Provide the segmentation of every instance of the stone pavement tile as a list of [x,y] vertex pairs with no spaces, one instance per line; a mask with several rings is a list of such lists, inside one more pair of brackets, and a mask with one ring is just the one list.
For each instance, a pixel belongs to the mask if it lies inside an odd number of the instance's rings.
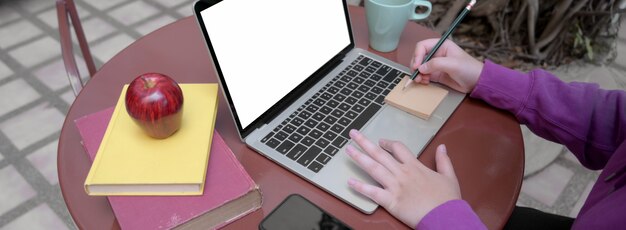
[[[76,6],[77,11],[79,16],[79,18],[83,19],[91,15],[90,11],[81,6],[82,5],[75,4]],[[76,0],[75,1],[76,3]],[[56,12],[56,9],[55,10]]]
[[0,28],[0,37],[3,39],[0,39],[0,48],[6,49],[12,46],[42,34],[42,31],[32,23],[26,20],[19,20],[19,21],[5,25]]
[[56,140],[35,151],[27,156],[26,157],[30,162],[46,179],[52,186],[58,183],[57,166],[57,154],[58,140]]
[[563,146],[559,144],[546,140],[532,133],[525,125],[520,125],[523,136],[525,152],[525,167],[524,176],[528,176],[533,174],[547,166],[557,158],[563,150]]
[[594,181],[589,182],[581,194],[578,200],[572,209],[569,215],[570,217],[575,218],[578,214],[580,210],[584,204],[595,183],[595,180],[592,180]]
[[90,5],[99,10],[105,10],[119,4],[123,2],[127,2],[127,0],[83,0],[83,2],[85,2]]
[[[0,86],[0,106],[0,117],[14,110],[32,102],[39,98],[40,98],[40,94],[25,81],[21,78],[12,81]],[[14,96],[19,94],[19,97]]]
[[0,61],[0,80],[1,80],[13,74],[14,73],[1,59]]
[[572,171],[558,164],[551,164],[543,170],[532,176],[525,179],[522,185],[521,192],[531,197],[548,206],[552,207],[574,174]]
[[[87,20],[84,20],[81,22],[84,29],[85,36],[88,42],[90,43],[100,38],[110,34],[118,30],[109,23],[98,17],[94,17]],[[78,41],[75,38],[74,41]]]
[[127,4],[110,12],[110,16],[125,25],[129,25],[134,24],[156,14],[160,11],[151,5],[141,1],[136,1],[129,4]]
[[[58,19],[56,7],[52,9],[48,10],[41,13],[37,15],[37,18],[52,28],[57,29],[58,27]],[[80,13],[79,14],[79,16],[82,16]]]
[[0,26],[8,22],[16,19],[20,17],[19,13],[17,13],[14,9],[9,7],[5,4],[0,1]]
[[[67,86],[69,86],[69,81],[63,60],[61,58],[51,63],[41,67],[33,71],[36,78],[50,89],[54,91],[58,90]],[[88,76],[88,71],[84,62],[82,58],[78,56],[74,56],[81,76]]]
[[69,105],[71,105],[75,99],[75,95],[74,95],[72,90],[68,90],[68,91],[64,93],[60,96],[62,100],[66,102]]
[[184,5],[186,6],[183,6],[179,7],[176,11],[184,17],[186,17],[192,15],[193,15],[193,11],[192,7],[188,6]]
[[[561,157],[568,160],[572,162],[580,165],[581,164],[580,162],[573,153],[566,149],[565,150],[562,154]],[[581,167],[583,167],[582,164]]]
[[40,230],[44,230],[53,229],[58,230],[69,229],[65,224],[47,204],[43,203],[24,214],[6,225],[3,229],[19,229]]
[[14,167],[13,165],[10,165],[1,169],[0,170],[0,191],[0,216],[24,202],[34,197],[37,193],[22,176]]
[[163,16],[157,18],[146,22],[136,27],[136,29],[140,34],[145,35],[172,22],[174,22],[176,19],[172,17],[167,15],[163,15]]
[[45,85],[50,89],[54,91],[60,89],[69,85],[69,82],[63,61],[60,57],[59,59],[49,64],[39,68],[33,71],[33,73],[37,79]]
[[59,131],[65,118],[64,114],[59,111],[48,103],[44,102],[24,112],[6,120],[0,124],[0,129],[16,147],[19,151],[30,145]]
[[619,89],[620,87],[617,83],[613,77],[612,73],[608,70],[608,67],[596,67],[591,70],[587,76],[585,80],[586,82],[595,83],[599,84],[600,88],[612,90],[610,89]]
[[110,59],[121,51],[126,47],[131,44],[135,40],[133,38],[125,34],[120,34],[108,39],[98,44],[91,47],[92,55],[99,59],[101,62],[106,63]]
[[623,68],[614,66],[612,65],[613,66],[609,66],[608,70],[610,71],[614,79],[618,85],[620,89],[625,90],[626,90],[626,67]]
[[[47,10],[37,15],[37,18],[52,28],[57,29],[58,27],[58,19],[56,7],[49,10]],[[77,10],[79,17],[79,18],[83,19],[90,15],[90,12],[79,5],[76,5]],[[85,27],[84,23],[82,27]]]
[[61,54],[60,43],[54,39],[49,36],[45,37],[28,44],[19,47],[9,52],[9,55],[15,59],[26,68],[31,67],[35,65],[50,59]]
[[192,3],[196,1],[182,0],[153,0],[159,4],[168,8],[170,8],[182,5],[183,4],[187,5],[190,9],[192,7]]
[[13,1],[10,3],[17,3],[13,5],[19,7],[22,9],[28,12],[35,13],[45,9],[54,7],[55,5],[54,1],[40,0],[22,0],[18,1]]

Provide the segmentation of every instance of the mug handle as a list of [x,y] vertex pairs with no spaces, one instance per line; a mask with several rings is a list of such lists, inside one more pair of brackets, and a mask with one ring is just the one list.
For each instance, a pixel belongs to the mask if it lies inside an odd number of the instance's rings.
[[413,3],[413,11],[419,6],[423,6],[427,8],[427,11],[423,13],[418,14],[413,12],[410,19],[413,20],[419,20],[424,19],[427,17],[428,17],[432,10],[432,6],[431,2],[422,0],[414,0]]

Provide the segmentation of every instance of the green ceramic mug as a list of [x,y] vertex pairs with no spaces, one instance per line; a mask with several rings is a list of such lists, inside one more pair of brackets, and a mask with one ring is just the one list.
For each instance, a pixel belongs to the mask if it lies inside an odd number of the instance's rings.
[[[428,17],[432,9],[432,5],[429,1],[423,0],[365,0],[366,17],[368,25],[370,47],[381,52],[389,52],[396,49],[402,32],[408,20],[420,20]],[[419,6],[427,8],[426,12],[420,13],[415,13],[415,9]]]

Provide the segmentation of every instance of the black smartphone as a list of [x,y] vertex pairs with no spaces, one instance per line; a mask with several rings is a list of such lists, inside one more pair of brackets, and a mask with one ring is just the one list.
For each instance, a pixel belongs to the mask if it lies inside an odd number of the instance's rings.
[[318,230],[346,230],[351,228],[302,196],[297,194],[291,194],[276,208],[267,216],[263,220],[259,225],[259,229],[264,230]]

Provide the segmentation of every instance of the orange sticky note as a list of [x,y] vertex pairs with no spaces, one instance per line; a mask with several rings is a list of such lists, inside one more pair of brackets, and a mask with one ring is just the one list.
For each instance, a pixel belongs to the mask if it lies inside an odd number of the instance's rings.
[[448,93],[448,90],[436,86],[432,84],[427,85],[415,83],[412,83],[403,90],[403,87],[407,81],[411,79],[407,76],[399,83],[396,86],[385,98],[385,102],[393,106],[411,114],[426,120],[429,118],[437,107],[443,100]]

